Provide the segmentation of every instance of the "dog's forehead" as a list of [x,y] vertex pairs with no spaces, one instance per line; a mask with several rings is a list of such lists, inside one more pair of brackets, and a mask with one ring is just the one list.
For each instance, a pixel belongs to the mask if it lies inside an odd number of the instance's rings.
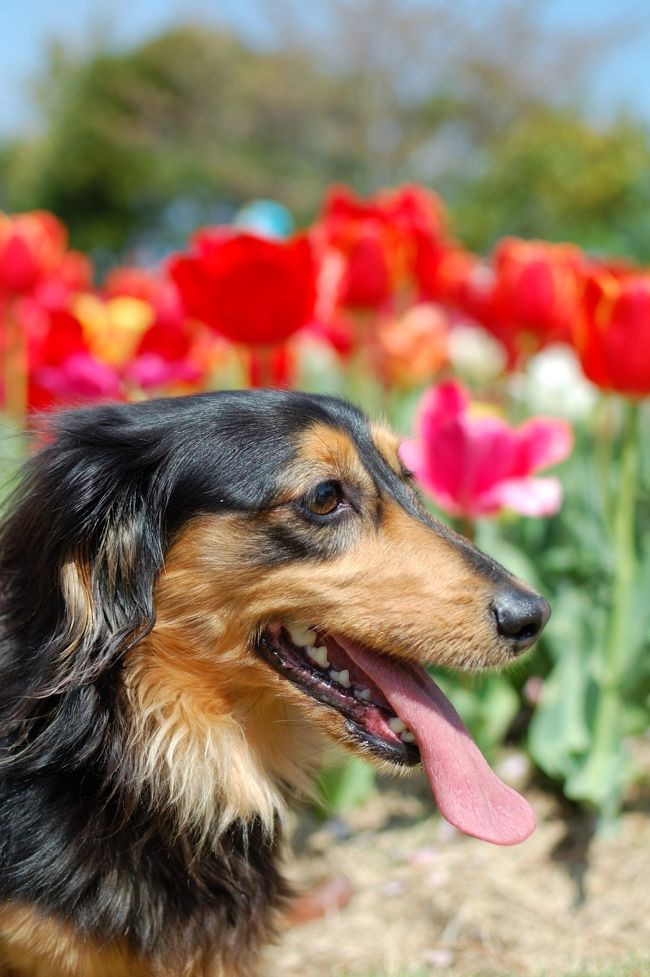
[[349,431],[321,421],[310,425],[301,433],[297,441],[296,459],[305,467],[328,468],[341,474],[361,474],[364,470],[360,460],[358,449]]
[[370,423],[364,421],[362,425],[357,424],[352,428],[320,421],[309,425],[300,435],[297,441],[296,459],[305,471],[310,468],[330,472],[344,478],[370,482],[376,480],[378,466],[385,471],[386,466],[398,475],[402,472],[398,454],[399,440],[385,425]]
[[383,423],[375,422],[370,424],[370,432],[373,444],[377,450],[396,474],[401,475],[402,471],[402,465],[400,460],[399,451],[400,444],[399,439],[393,431]]

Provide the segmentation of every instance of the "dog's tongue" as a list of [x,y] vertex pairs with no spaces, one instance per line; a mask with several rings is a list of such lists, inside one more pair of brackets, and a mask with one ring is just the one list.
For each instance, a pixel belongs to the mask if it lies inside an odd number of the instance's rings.
[[489,766],[450,702],[421,666],[399,666],[388,659],[346,642],[337,636],[337,641],[349,656],[379,687],[397,715],[415,735],[428,779],[439,809],[446,819],[464,833],[495,844],[512,845],[524,841],[535,829],[535,815],[526,800],[499,779]]

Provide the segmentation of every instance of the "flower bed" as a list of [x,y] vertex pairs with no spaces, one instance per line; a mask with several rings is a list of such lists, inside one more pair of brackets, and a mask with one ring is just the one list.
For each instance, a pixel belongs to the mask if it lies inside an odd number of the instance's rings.
[[[561,786],[567,796],[611,819],[617,814],[636,772],[628,756],[627,740],[647,727],[650,705],[649,631],[650,539],[647,462],[640,448],[649,434],[643,406],[650,389],[650,271],[593,258],[574,246],[504,238],[487,259],[467,252],[450,236],[441,200],[425,189],[411,185],[362,200],[345,188],[332,188],[312,226],[285,240],[227,226],[200,230],[187,249],[155,271],[121,266],[96,285],[89,257],[68,249],[65,227],[51,214],[39,212],[0,217],[0,331],[5,415],[21,430],[34,412],[111,398],[132,400],[236,386],[294,386],[338,391],[387,416],[404,436],[403,455],[431,506],[551,598],[555,614],[529,669],[488,679],[445,677],[483,749],[493,752],[506,736],[524,743],[536,765]],[[538,478],[538,471],[561,463],[557,472]]]

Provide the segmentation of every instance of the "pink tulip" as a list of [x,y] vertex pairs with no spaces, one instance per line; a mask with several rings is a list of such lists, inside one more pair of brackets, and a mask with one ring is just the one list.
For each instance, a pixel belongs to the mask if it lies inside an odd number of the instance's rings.
[[423,397],[417,421],[418,437],[402,442],[401,455],[406,465],[412,470],[423,489],[430,494],[438,506],[451,515],[469,519],[496,514],[505,508],[529,516],[547,516],[558,511],[563,496],[558,479],[531,477],[539,470],[562,461],[571,451],[573,440],[571,428],[563,420],[533,418],[514,428],[498,417],[491,415],[472,416],[469,410],[469,395],[459,383],[449,382],[433,388]]
[[118,373],[114,368],[98,360],[86,352],[74,352],[58,365],[44,365],[35,371],[34,379],[37,386],[48,393],[56,401],[78,402],[120,398],[120,382]]

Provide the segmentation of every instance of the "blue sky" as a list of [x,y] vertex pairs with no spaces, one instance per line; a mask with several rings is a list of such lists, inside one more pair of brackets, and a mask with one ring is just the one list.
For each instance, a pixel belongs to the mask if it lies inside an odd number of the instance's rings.
[[[133,0],[0,0],[0,59],[3,97],[0,101],[0,136],[22,130],[33,121],[30,105],[29,80],[37,72],[47,41],[56,37],[81,48],[93,37],[107,38],[118,43],[133,43],[176,21],[184,19],[217,19],[234,24],[254,37],[258,30],[255,0]],[[611,24],[632,24],[632,38],[604,63],[594,77],[590,97],[592,104],[606,112],[619,105],[627,105],[650,121],[650,1],[645,0],[541,0],[540,5],[544,17],[559,28]],[[493,0],[482,0],[488,6]]]

